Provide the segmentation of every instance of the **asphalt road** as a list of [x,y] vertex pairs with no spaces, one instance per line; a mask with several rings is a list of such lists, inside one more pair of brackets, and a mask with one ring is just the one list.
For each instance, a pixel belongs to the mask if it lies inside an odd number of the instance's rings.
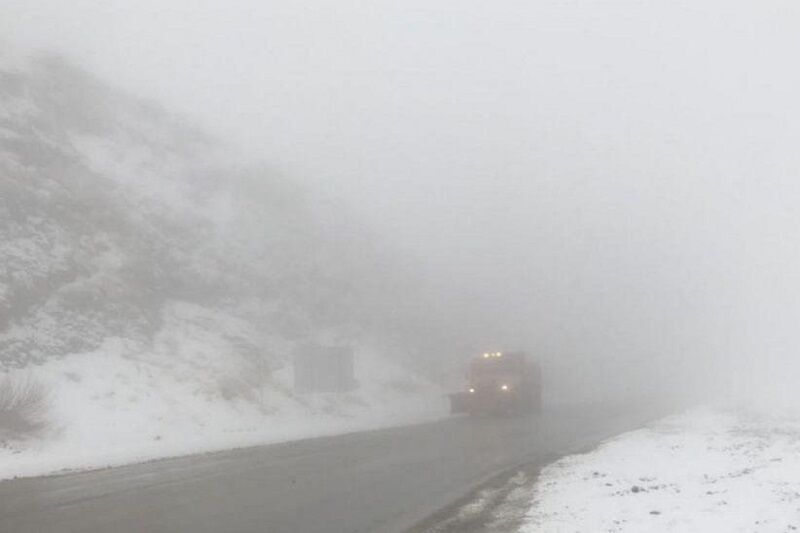
[[442,422],[161,461],[100,471],[0,483],[0,533],[284,533],[313,533],[402,532],[459,498],[492,475],[523,463],[546,464],[559,456],[593,446],[602,439],[643,424],[655,412],[642,408],[560,407],[533,418],[452,418]]

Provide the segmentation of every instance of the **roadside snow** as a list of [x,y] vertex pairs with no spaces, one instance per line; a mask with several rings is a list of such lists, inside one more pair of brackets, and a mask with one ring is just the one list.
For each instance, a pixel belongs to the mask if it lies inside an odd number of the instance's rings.
[[644,429],[627,433],[606,443],[592,453],[567,457],[544,469],[534,489],[533,504],[522,532],[648,532],[671,531],[677,532],[794,531],[800,529],[800,419],[707,409],[697,409],[684,414],[666,418]]
[[126,341],[112,338],[98,351],[51,360],[21,371],[23,375],[44,385],[49,392],[49,429],[43,436],[22,441],[0,440],[0,480],[119,465],[161,458],[243,447],[434,420],[447,415],[446,398],[436,386],[413,377],[408,372],[371,353],[357,353],[357,373],[369,377],[351,394],[293,394],[291,365],[264,371],[262,376],[245,373],[235,365],[206,365],[208,353],[215,349],[185,340],[182,351],[169,359],[158,353],[134,353]]

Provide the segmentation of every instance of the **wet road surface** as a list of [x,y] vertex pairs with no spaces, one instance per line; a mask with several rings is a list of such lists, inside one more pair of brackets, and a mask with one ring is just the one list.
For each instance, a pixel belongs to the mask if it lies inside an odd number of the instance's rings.
[[100,471],[0,482],[0,533],[372,533],[404,531],[465,494],[490,476],[524,463],[543,465],[562,455],[589,448],[605,438],[636,427],[656,415],[652,409],[626,407],[608,408],[579,406],[552,408],[534,418],[453,418],[434,423],[167,460]]

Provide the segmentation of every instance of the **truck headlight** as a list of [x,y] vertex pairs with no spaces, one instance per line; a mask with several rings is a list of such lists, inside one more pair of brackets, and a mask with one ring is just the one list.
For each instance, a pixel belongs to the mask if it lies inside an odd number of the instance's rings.
[[502,391],[507,391],[509,390],[509,386],[506,384],[504,384],[500,387]]
[[475,389],[474,388],[470,388],[469,391],[470,394],[475,393]]

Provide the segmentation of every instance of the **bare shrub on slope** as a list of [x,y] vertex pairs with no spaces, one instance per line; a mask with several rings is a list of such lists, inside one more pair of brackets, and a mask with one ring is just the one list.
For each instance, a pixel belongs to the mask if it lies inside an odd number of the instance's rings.
[[41,383],[26,376],[5,376],[0,379],[0,438],[27,438],[35,436],[46,428],[46,415],[49,407],[47,390]]

